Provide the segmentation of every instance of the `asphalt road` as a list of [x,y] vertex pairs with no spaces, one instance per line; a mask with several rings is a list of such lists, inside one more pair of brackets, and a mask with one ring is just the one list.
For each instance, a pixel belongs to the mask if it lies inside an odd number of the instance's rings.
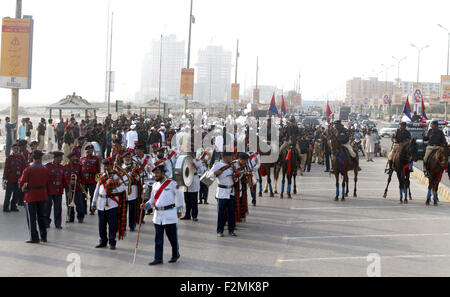
[[[199,205],[199,222],[183,221],[178,226],[181,258],[177,264],[167,264],[170,254],[170,244],[165,240],[164,264],[153,268],[147,265],[153,258],[154,229],[149,218],[143,226],[136,264],[132,264],[136,233],[127,233],[125,240],[119,242],[115,251],[94,248],[98,241],[97,216],[88,216],[83,224],[64,225],[64,230],[56,230],[52,227],[48,231],[48,243],[36,245],[25,244],[27,229],[24,209],[20,207],[20,213],[0,213],[0,276],[64,276],[75,267],[80,267],[80,276],[306,276],[367,276],[368,270],[383,276],[450,276],[450,226],[450,204],[444,203],[437,207],[424,205],[426,191],[423,185],[413,181],[411,188],[414,200],[407,205],[399,205],[398,183],[394,179],[387,199],[382,198],[386,176],[382,173],[386,159],[377,158],[375,163],[361,162],[362,171],[358,183],[358,198],[349,197],[346,202],[334,202],[335,179],[322,171],[324,167],[313,164],[312,172],[296,179],[299,192],[293,199],[270,198],[267,194],[258,199],[256,207],[250,206],[250,213],[246,223],[238,224],[237,237],[216,238],[217,203],[213,197],[215,186],[210,191],[209,205]],[[353,179],[351,174],[350,193],[353,188]]]

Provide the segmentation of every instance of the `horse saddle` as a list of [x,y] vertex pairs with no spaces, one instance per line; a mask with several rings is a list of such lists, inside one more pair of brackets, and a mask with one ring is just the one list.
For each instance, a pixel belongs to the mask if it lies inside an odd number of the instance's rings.
[[349,160],[351,164],[352,163],[355,164],[356,162],[356,157],[354,158],[352,157],[350,152],[349,151],[347,147],[343,146],[341,146],[342,148],[342,152],[344,156],[345,161],[346,160]]

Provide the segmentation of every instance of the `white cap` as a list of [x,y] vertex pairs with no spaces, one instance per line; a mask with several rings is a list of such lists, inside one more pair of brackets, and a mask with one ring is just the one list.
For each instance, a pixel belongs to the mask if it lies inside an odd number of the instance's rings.
[[136,125],[134,124],[130,126],[130,129],[134,130],[136,127]]

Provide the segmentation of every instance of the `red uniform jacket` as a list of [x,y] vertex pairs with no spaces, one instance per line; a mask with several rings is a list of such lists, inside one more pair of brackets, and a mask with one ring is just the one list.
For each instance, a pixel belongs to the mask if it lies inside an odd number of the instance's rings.
[[48,169],[43,166],[41,162],[35,162],[30,166],[25,169],[22,175],[19,180],[19,187],[23,187],[24,183],[28,183],[28,189],[25,193],[24,200],[27,202],[34,202],[45,201],[48,199],[47,192],[47,185],[49,178],[49,174]]
[[101,172],[101,166],[99,158],[95,156],[91,156],[91,157],[86,156],[81,159],[82,173],[82,178],[83,184],[96,184],[95,176],[99,173]]
[[65,170],[64,166],[60,165],[56,165],[52,162],[45,165],[49,172],[49,180],[47,185],[47,189],[48,195],[62,195],[66,187]]
[[70,163],[65,166],[65,182],[66,187],[70,187],[71,177],[72,174],[76,174],[77,178],[77,182],[76,191],[79,191],[80,189],[80,184],[84,182],[82,181],[81,168],[81,164],[77,162],[76,163],[70,164]]
[[7,181],[9,183],[17,183],[27,165],[28,165],[24,158],[21,154],[14,154],[7,157],[4,168],[3,179]]
[[82,147],[80,146],[75,146],[74,148],[73,146],[72,152],[76,152],[76,155],[79,160],[81,157],[81,153]]

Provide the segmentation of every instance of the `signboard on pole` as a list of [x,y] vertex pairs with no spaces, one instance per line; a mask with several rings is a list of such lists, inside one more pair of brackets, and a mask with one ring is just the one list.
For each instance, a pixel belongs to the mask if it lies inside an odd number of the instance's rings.
[[445,102],[450,102],[450,76],[446,75],[442,75],[441,78],[441,99]]
[[422,102],[423,96],[423,85],[419,83],[414,83],[416,84],[413,84],[413,95],[414,101],[412,101],[416,104],[420,104]]
[[233,83],[232,86],[231,95],[231,99],[234,100],[239,100],[239,94],[240,84],[237,84]]
[[181,75],[181,79],[180,94],[185,95],[193,95],[194,83],[194,69],[192,68],[188,69],[184,68],[183,67]]
[[2,27],[1,59],[0,62],[0,87],[14,89],[30,89],[31,87],[32,49],[33,33],[33,27],[34,21],[30,18],[19,19],[3,18]]

